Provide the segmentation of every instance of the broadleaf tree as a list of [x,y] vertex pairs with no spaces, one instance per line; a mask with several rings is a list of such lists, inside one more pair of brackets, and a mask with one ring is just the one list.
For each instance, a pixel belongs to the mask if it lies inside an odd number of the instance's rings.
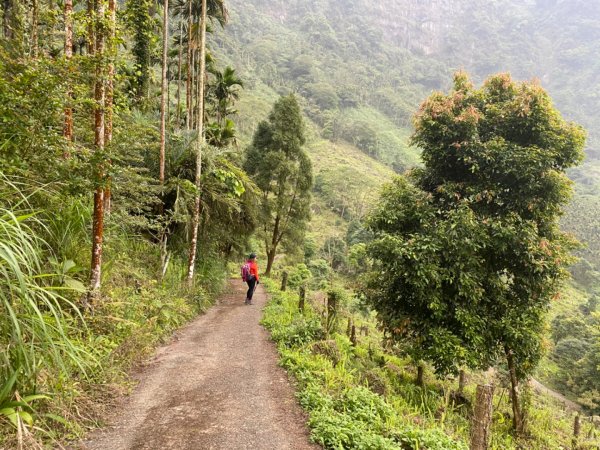
[[290,244],[301,244],[310,215],[311,189],[313,181],[311,161],[303,148],[305,141],[305,127],[299,105],[293,94],[279,98],[267,120],[260,123],[246,154],[245,170],[254,180],[262,192],[261,207],[262,211],[261,224],[267,259],[266,276],[270,275],[279,245],[283,242]]
[[524,422],[518,395],[518,386],[533,370],[543,354],[542,336],[546,311],[557,294],[571,259],[569,253],[576,243],[559,229],[558,220],[571,193],[571,183],[564,171],[582,161],[585,133],[579,126],[565,121],[554,107],[548,94],[535,82],[517,83],[507,73],[491,77],[477,90],[463,72],[455,76],[453,89],[447,94],[434,92],[424,103],[415,118],[414,144],[421,148],[424,167],[413,171],[408,178],[399,178],[386,187],[368,222],[376,237],[369,249],[375,263],[368,281],[368,295],[388,331],[400,339],[409,338],[416,357],[430,360],[438,373],[456,373],[461,366],[484,369],[506,362],[511,383],[514,429],[523,431]]

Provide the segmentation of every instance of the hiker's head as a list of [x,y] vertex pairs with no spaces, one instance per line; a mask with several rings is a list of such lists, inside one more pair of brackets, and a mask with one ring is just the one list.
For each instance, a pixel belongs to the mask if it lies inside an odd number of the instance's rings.
[[256,253],[250,253],[248,257],[249,260],[255,260],[257,256]]

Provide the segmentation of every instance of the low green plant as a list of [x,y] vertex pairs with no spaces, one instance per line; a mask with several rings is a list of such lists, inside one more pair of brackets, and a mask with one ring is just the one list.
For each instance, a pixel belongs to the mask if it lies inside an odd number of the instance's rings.
[[308,411],[313,440],[327,449],[421,449],[425,448],[435,450],[467,449],[466,445],[450,437],[440,430],[433,428],[421,428],[404,419],[403,411],[395,408],[396,404],[377,394],[361,383],[362,376],[360,368],[355,362],[354,350],[346,336],[334,333],[330,346],[335,344],[338,355],[335,361],[320,352],[311,351],[316,342],[325,337],[320,318],[309,305],[302,314],[297,309],[297,297],[295,293],[277,291],[272,280],[266,284],[272,293],[272,300],[265,309],[263,323],[269,330],[281,353],[281,363],[298,381],[299,388],[298,397],[301,405]]
[[[456,387],[456,380],[428,378],[423,388],[415,384],[415,367],[410,358],[401,357],[401,352],[382,344],[383,335],[377,328],[373,317],[354,310],[353,305],[349,304],[339,312],[369,330],[368,335],[358,335],[358,344],[353,346],[343,330],[335,330],[325,339],[322,305],[307,301],[303,314],[298,309],[298,296],[294,291],[280,292],[276,280],[265,280],[265,284],[272,297],[264,312],[263,324],[270,332],[279,349],[281,364],[297,381],[299,403],[308,413],[313,440],[328,449],[433,449],[443,450],[468,448],[471,425],[472,404],[475,396],[475,383],[487,382],[482,375],[470,374],[471,382],[465,387],[462,402],[457,402],[452,394]],[[495,397],[490,449],[501,450],[524,448],[535,450],[553,450],[570,447],[573,415],[562,409],[550,397],[531,395],[528,410],[528,433],[524,436],[516,438],[511,430],[511,406],[506,386],[500,380]],[[586,433],[584,448],[596,448],[599,443],[592,426]]]

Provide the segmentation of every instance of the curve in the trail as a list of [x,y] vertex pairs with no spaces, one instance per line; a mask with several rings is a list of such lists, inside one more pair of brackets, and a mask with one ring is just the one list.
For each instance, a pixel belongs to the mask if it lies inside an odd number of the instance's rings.
[[162,348],[139,376],[139,385],[118,411],[108,428],[95,434],[87,441],[80,444],[78,448],[91,450],[168,449],[219,449],[298,450],[319,448],[309,442],[309,432],[306,427],[306,418],[295,399],[293,389],[284,370],[278,367],[278,355],[269,335],[259,324],[266,297],[262,286],[258,286],[253,305],[244,305],[244,286],[240,280],[231,280],[227,291],[216,305],[205,314],[177,333],[177,338],[170,344]]

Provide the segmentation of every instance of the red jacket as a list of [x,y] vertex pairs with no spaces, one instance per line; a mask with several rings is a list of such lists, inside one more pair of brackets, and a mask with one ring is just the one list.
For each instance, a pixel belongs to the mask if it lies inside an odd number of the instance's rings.
[[250,267],[250,274],[252,274],[255,278],[258,282],[259,281],[258,266],[256,261],[254,260],[250,260],[248,261],[247,261]]

